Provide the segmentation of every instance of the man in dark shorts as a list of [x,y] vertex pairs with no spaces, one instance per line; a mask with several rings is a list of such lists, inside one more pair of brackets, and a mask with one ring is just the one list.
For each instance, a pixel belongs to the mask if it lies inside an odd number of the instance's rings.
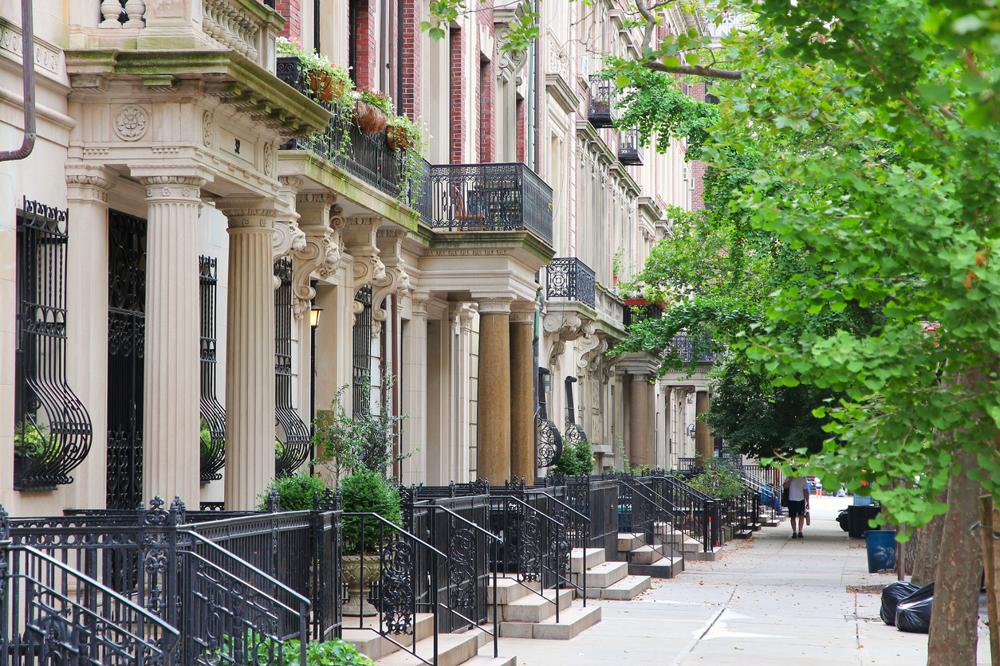
[[792,538],[802,539],[805,520],[805,515],[809,508],[808,500],[809,495],[807,478],[803,477],[792,477],[785,480],[784,486],[788,491],[788,508],[792,531]]

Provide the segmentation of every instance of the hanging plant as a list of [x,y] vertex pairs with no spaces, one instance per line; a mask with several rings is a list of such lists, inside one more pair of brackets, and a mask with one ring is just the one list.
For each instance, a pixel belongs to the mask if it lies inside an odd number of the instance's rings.
[[423,134],[420,126],[405,116],[394,116],[389,119],[386,134],[387,143],[392,150],[402,153],[402,168],[400,190],[400,199],[412,207],[416,205],[420,190],[417,186],[423,174],[423,161],[422,157],[423,141]]
[[358,93],[355,108],[355,121],[364,133],[373,134],[383,131],[388,123],[388,119],[391,114],[391,101],[384,93],[368,90],[363,90]]

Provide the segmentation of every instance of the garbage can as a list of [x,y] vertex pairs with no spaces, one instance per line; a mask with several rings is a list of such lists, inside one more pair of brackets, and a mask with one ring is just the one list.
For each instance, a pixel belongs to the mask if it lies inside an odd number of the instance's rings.
[[880,571],[894,568],[896,556],[896,530],[868,530],[865,534],[869,573],[876,573]]
[[851,538],[864,538],[865,532],[871,529],[870,521],[880,512],[880,506],[852,506],[848,506],[848,523],[849,527],[848,531]]

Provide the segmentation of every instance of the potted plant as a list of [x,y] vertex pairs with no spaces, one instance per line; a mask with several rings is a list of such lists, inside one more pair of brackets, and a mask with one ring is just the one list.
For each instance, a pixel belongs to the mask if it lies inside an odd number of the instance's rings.
[[612,261],[612,285],[613,289],[617,289],[619,278],[621,276],[623,268],[623,249],[618,249],[613,256]]
[[388,120],[386,130],[387,143],[392,150],[401,151],[419,150],[422,140],[422,133],[420,127],[405,115],[392,115]]
[[363,90],[358,93],[355,106],[355,121],[364,133],[372,134],[380,132],[385,129],[388,119],[392,112],[391,101],[384,93],[368,90]]
[[313,51],[307,51],[288,39],[278,38],[276,42],[276,48],[279,55],[296,57],[308,73],[308,81],[309,87],[315,98],[324,102],[334,102],[347,96],[354,87],[345,69],[335,66],[325,57]]
[[290,476],[275,478],[258,497],[258,509],[265,512],[270,510],[270,497],[273,491],[277,494],[279,511],[299,511],[312,510],[314,498],[326,491],[326,486],[322,479],[316,476],[310,476],[306,471]]
[[373,615],[378,612],[367,600],[367,591],[372,583],[380,579],[380,549],[385,540],[392,538],[391,529],[373,516],[349,515],[360,513],[374,513],[394,524],[400,524],[402,519],[398,491],[380,472],[359,466],[353,473],[343,479],[340,485],[344,515],[342,525],[343,552],[342,561],[342,574],[348,586],[349,598],[344,608],[344,615]]

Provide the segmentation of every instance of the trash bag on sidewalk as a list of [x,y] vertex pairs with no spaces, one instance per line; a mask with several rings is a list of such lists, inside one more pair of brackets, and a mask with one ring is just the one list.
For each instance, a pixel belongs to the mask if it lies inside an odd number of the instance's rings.
[[846,532],[849,531],[849,513],[847,509],[842,509],[838,514],[836,519],[842,530]]
[[934,584],[930,583],[899,602],[896,612],[895,621],[897,628],[901,631],[919,633],[929,633],[932,608]]
[[917,585],[912,583],[900,581],[889,584],[882,590],[880,616],[884,623],[890,626],[894,626],[897,607],[900,601],[901,601],[921,588]]

